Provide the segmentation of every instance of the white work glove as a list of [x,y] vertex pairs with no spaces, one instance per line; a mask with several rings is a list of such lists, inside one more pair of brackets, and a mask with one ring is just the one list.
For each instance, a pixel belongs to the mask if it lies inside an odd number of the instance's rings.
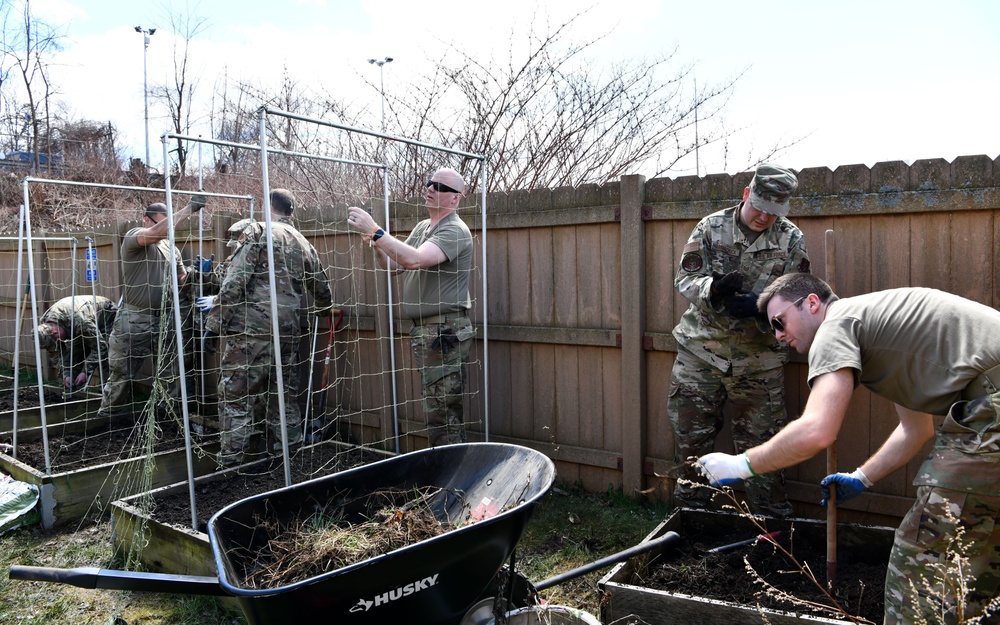
[[859,467],[852,473],[837,473],[826,476],[820,483],[823,494],[823,498],[820,505],[825,507],[830,497],[830,491],[829,487],[832,483],[836,486],[837,496],[837,505],[841,504],[857,496],[874,485]]
[[716,487],[725,486],[750,477],[756,475],[751,468],[747,453],[733,455],[718,452],[705,455],[698,459],[696,468],[707,478],[712,486]]
[[207,313],[213,309],[217,302],[217,296],[204,296],[196,298],[195,305],[202,313]]

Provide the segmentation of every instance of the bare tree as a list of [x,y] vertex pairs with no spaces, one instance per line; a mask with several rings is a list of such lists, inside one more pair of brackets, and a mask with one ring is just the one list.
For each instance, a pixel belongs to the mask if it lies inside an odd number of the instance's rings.
[[[192,107],[194,96],[200,77],[191,75],[189,64],[191,60],[191,42],[207,28],[207,19],[199,16],[191,11],[186,2],[184,10],[167,7],[165,11],[170,28],[174,35],[173,62],[172,75],[167,83],[152,86],[150,90],[154,99],[163,102],[168,111],[173,132],[180,135],[188,134],[192,124]],[[187,161],[187,148],[182,140],[178,139],[175,150],[177,155],[177,173],[182,176],[186,173]]]
[[49,107],[53,92],[48,79],[48,60],[51,54],[59,50],[63,36],[58,30],[44,22],[33,17],[30,8],[30,0],[24,0],[19,16],[20,20],[15,24],[14,14],[15,4],[9,1],[3,3],[3,63],[0,67],[0,86],[7,86],[7,79],[13,70],[20,76],[23,95],[27,101],[23,106],[10,105],[18,100],[13,96],[5,94],[7,107],[3,114],[6,119],[12,114],[19,116],[17,120],[9,119],[4,124],[15,130],[24,123],[28,124],[28,149],[33,155],[32,172],[39,171],[41,148],[46,148],[46,162],[51,166],[53,156],[50,143],[51,131],[51,121]]

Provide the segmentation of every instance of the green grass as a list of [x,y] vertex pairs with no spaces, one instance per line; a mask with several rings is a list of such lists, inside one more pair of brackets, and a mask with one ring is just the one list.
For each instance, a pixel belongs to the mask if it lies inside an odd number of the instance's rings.
[[[0,624],[22,625],[245,625],[246,621],[234,602],[208,597],[192,597],[170,594],[81,589],[59,584],[8,580],[7,572],[13,564],[64,568],[79,567],[121,568],[121,563],[113,558],[109,523],[90,524],[75,528],[45,531],[37,528],[23,528],[0,536]],[[554,486],[536,507],[516,550],[516,569],[531,582],[537,583],[637,544],[664,519],[670,509],[666,504],[647,505],[630,499],[617,490],[592,495],[572,486],[562,484]],[[551,587],[539,594],[549,603],[575,607],[599,616],[597,582],[611,567]]]

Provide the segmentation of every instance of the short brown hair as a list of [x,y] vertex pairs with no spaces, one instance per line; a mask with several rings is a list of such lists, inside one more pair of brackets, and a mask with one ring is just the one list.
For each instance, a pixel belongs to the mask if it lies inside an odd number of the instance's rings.
[[294,208],[294,196],[288,189],[273,189],[270,193],[270,201],[272,210],[286,216],[292,215]]
[[780,296],[787,301],[793,301],[802,299],[811,294],[816,294],[822,302],[826,303],[839,299],[827,282],[810,273],[792,273],[781,276],[775,280],[764,289],[758,298],[758,310],[765,312],[770,299],[776,296]]

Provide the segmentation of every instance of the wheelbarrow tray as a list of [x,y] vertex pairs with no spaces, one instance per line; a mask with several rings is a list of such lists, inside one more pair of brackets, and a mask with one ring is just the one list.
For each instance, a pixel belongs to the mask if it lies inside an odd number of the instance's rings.
[[[472,443],[439,447],[402,455],[235,502],[209,519],[208,532],[221,588],[237,599],[250,625],[270,625],[295,620],[311,624],[458,623],[469,608],[487,588],[516,545],[538,500],[548,491],[555,477],[554,465],[544,454],[522,446],[494,443]],[[443,534],[370,559],[272,590],[247,588],[244,580],[256,554],[264,551],[271,537],[266,529],[274,524],[287,527],[312,518],[320,511],[384,489],[422,489],[428,486],[442,489],[430,506],[439,520],[451,522],[457,527]],[[472,511],[492,506],[495,515],[471,523]]]

